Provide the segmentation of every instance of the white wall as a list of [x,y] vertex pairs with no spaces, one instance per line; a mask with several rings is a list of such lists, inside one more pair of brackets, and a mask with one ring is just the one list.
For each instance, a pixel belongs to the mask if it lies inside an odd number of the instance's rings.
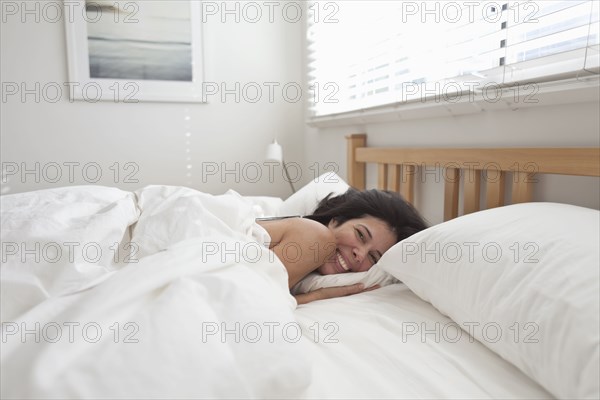
[[[15,192],[89,182],[82,178],[81,166],[93,162],[99,164],[104,175],[98,184],[114,185],[129,190],[151,184],[185,185],[213,193],[221,193],[231,188],[247,195],[271,195],[287,197],[290,191],[278,168],[274,183],[269,183],[268,168],[261,168],[262,178],[257,183],[246,179],[255,170],[243,168],[253,161],[262,164],[266,145],[275,137],[284,145],[286,160],[302,164],[302,180],[297,187],[317,174],[333,167],[345,177],[346,169],[344,134],[367,132],[369,144],[381,146],[598,146],[600,142],[600,124],[598,95],[585,99],[571,98],[571,104],[540,103],[538,107],[483,112],[453,117],[433,117],[381,123],[363,123],[327,128],[314,128],[305,125],[305,96],[298,103],[288,103],[278,91],[272,104],[266,97],[255,104],[243,100],[237,104],[230,95],[223,104],[217,96],[207,104],[158,103],[130,104],[70,102],[66,94],[58,103],[36,102],[28,95],[23,103],[17,95],[1,103],[1,162],[23,163],[31,170],[36,162],[43,168],[51,163],[80,162],[73,183],[68,182],[68,169],[64,166],[62,179],[56,183],[45,181],[35,182],[33,174],[12,176],[7,186]],[[220,22],[220,16],[209,18],[204,27],[205,80],[232,87],[236,83],[305,83],[304,19],[296,23],[287,22],[276,12],[274,24],[263,18],[260,23],[236,22],[229,16],[226,23]],[[1,30],[1,82],[25,83],[30,89],[36,82],[61,84],[68,81],[64,21],[36,23],[31,15],[23,24],[20,15],[12,16],[3,15]],[[598,208],[598,178],[571,185],[571,179],[561,181],[557,189],[549,189],[543,181],[534,194],[535,200],[566,201]],[[202,171],[216,164],[240,174],[202,176]],[[428,204],[427,217],[434,223],[441,218],[441,212]],[[439,192],[417,193],[417,200],[435,200]],[[123,178],[132,171],[138,183],[127,183]],[[119,162],[120,174],[115,184],[113,165]],[[127,162],[133,162],[140,169],[124,168]],[[192,165],[191,177],[186,176],[188,163]],[[184,137],[189,129],[191,138]]]
[[[8,184],[11,193],[74,184],[86,184],[93,180],[94,165],[99,165],[103,176],[97,183],[133,190],[149,184],[187,185],[210,193],[221,193],[231,188],[245,195],[272,195],[286,197],[290,193],[289,185],[283,180],[280,167],[276,169],[274,183],[269,183],[268,170],[263,164],[266,147],[275,136],[284,147],[287,161],[303,162],[304,149],[303,102],[289,103],[278,91],[272,104],[266,94],[256,103],[242,100],[236,104],[234,96],[227,96],[225,103],[216,95],[206,104],[156,103],[70,102],[66,90],[59,102],[51,103],[42,98],[37,103],[33,95],[28,95],[23,102],[19,96],[11,96],[1,104],[1,158],[4,166],[25,163],[24,168],[35,169],[35,162],[40,164],[39,183],[34,174],[12,175]],[[277,17],[272,24],[264,17],[259,23],[235,22],[235,16],[228,16],[225,24],[218,15],[207,19],[204,29],[205,80],[233,88],[235,84],[274,82],[284,85],[289,82],[302,84],[302,26]],[[29,88],[55,82],[62,86],[68,80],[64,22],[35,21],[35,15],[13,15],[3,14],[1,33],[1,82],[23,83]],[[75,182],[69,182],[69,169],[64,163],[79,162],[80,166],[73,166]],[[56,170],[51,163],[61,165],[62,179],[52,184]],[[244,166],[250,162],[259,162],[261,179],[255,180],[257,169]],[[201,176],[216,163],[220,170],[216,175]],[[140,182],[128,183],[124,178],[129,173]],[[115,183],[115,162],[119,163],[120,173]],[[192,164],[191,177],[186,177],[188,164]],[[234,172],[223,176],[221,167]],[[87,176],[82,174],[84,165],[88,165]],[[23,2],[10,2],[23,8]],[[188,130],[192,133],[189,139],[184,134]],[[33,10],[32,2],[24,2]],[[136,163],[125,168],[127,162]]]

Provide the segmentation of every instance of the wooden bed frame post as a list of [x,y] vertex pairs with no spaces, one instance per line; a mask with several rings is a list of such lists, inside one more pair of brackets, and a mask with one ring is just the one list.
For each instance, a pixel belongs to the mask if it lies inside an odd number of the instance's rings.
[[353,134],[346,137],[347,143],[347,171],[348,183],[353,187],[360,190],[366,190],[366,163],[356,161],[356,149],[362,147],[366,147],[366,142],[367,134]]

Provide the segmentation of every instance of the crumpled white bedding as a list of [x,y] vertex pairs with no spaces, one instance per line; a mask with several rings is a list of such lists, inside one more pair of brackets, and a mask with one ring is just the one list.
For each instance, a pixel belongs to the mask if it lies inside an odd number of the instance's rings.
[[268,238],[253,220],[265,210],[235,192],[214,196],[181,187],[151,186],[133,193],[103,187],[73,187],[1,197],[2,222],[1,313],[2,323],[1,398],[297,398],[550,398],[542,388],[465,333],[459,343],[438,343],[412,334],[405,342],[404,331],[411,324],[447,324],[449,320],[398,283],[355,296],[310,303],[299,307],[288,291],[285,267],[263,244]]
[[[238,195],[211,196],[184,188],[149,187],[134,194],[103,188],[73,188],[2,197],[2,243],[24,243],[30,249],[50,243],[77,242],[80,249],[89,242],[98,243],[105,254],[96,262],[88,256],[76,255],[71,263],[66,256],[53,263],[43,254],[37,261],[33,254],[7,254],[3,248],[2,283],[2,398],[189,398],[294,396],[308,385],[310,366],[299,345],[283,337],[282,330],[288,323],[293,328],[295,302],[287,289],[287,274],[278,259],[252,236],[253,207]],[[109,246],[127,238],[128,226],[137,220],[130,237],[136,248],[127,265],[114,262]]]
[[130,260],[129,254],[133,249],[130,245],[129,228],[139,217],[134,194],[116,189],[104,187],[83,186],[31,192],[0,197],[2,246],[1,291],[2,296],[1,311],[2,321],[11,321],[46,299],[71,294],[107,277]]

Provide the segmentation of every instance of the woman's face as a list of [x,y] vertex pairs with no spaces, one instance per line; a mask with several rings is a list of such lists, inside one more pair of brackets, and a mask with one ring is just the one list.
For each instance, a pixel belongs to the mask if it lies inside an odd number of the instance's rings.
[[349,220],[344,223],[339,225],[332,220],[328,226],[335,238],[336,250],[332,257],[316,270],[323,275],[351,272],[360,272],[368,270],[379,260],[383,253],[393,246],[396,242],[396,236],[385,222],[377,218],[369,216]]

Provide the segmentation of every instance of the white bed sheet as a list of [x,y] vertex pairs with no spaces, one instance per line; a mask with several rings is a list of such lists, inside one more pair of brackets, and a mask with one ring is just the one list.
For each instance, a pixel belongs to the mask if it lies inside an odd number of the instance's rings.
[[[463,331],[459,336],[450,319],[439,313],[434,307],[420,299],[403,284],[396,283],[377,290],[343,298],[315,302],[300,306],[294,311],[307,342],[307,355],[312,363],[311,383],[304,395],[309,398],[388,399],[445,398],[460,399],[550,399],[554,397],[508,362],[504,360]],[[430,330],[422,340],[424,329]],[[436,340],[435,331],[440,336]]]

